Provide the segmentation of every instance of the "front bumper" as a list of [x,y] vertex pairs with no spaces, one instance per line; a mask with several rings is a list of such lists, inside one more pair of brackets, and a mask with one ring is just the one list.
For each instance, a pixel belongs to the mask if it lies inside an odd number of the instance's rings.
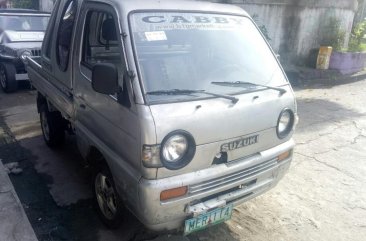
[[[136,214],[144,225],[152,230],[159,231],[180,229],[184,227],[184,221],[189,218],[202,214],[212,209],[232,203],[236,206],[265,192],[275,186],[284,175],[289,168],[292,158],[292,154],[286,159],[279,163],[277,158],[280,154],[293,149],[295,141],[291,140],[280,145],[252,156],[224,164],[218,165],[202,170],[177,176],[155,180],[150,180],[142,179],[139,184],[139,196],[140,202]],[[186,195],[181,197],[165,201],[160,201],[160,194],[162,191],[183,186],[188,186],[188,191]]]

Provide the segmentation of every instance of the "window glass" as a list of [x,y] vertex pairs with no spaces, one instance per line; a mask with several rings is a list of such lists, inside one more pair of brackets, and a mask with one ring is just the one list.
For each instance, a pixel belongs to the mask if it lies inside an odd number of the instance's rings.
[[58,32],[57,41],[57,58],[59,66],[62,71],[66,71],[67,67],[68,67],[69,57],[71,42],[72,33],[75,20],[76,10],[76,2],[71,0],[66,5],[60,24]]
[[235,94],[262,87],[250,84],[246,85],[232,85],[231,82],[249,82],[260,85],[280,86],[286,83],[286,79],[275,57],[253,22],[249,18],[229,15],[194,13],[147,12],[149,13],[135,13],[131,15],[131,25],[138,64],[146,95],[147,101],[173,101],[187,99],[207,97],[204,93],[190,94],[160,95],[163,91],[176,89],[201,90],[221,94]]
[[86,19],[84,35],[83,48],[83,54],[82,61],[86,66],[91,67],[97,63],[112,63],[116,64],[117,68],[121,68],[121,57],[120,50],[118,44],[117,38],[116,25],[113,16],[109,13],[97,11],[90,11],[87,15]]
[[[115,21],[113,15],[107,12],[94,10],[88,12],[86,18],[83,40],[81,64],[90,70],[92,70],[93,65],[100,63],[110,63],[115,65],[117,69],[119,79],[122,81],[123,74],[125,69],[125,66],[122,61],[121,49],[118,43],[118,39],[117,26]],[[118,96],[119,95],[115,94],[114,96],[117,100]],[[125,94],[125,98],[129,98],[127,94]],[[83,73],[87,75],[87,73]]]
[[50,20],[50,25],[48,30],[48,34],[46,34],[46,38],[44,40],[44,45],[46,46],[45,53],[44,53],[46,58],[50,59],[51,58],[52,42],[52,36],[54,31],[55,23],[57,15],[56,12],[59,7],[60,3],[60,1],[57,1],[56,5],[54,7]]

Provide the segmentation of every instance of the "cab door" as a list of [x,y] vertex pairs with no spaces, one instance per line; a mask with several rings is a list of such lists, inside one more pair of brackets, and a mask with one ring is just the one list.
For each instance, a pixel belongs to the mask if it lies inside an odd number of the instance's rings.
[[[74,53],[73,73],[74,79],[74,94],[76,115],[75,127],[79,141],[79,146],[94,146],[98,148],[106,158],[114,178],[120,179],[120,183],[126,183],[128,188],[129,182],[136,184],[140,176],[139,172],[140,164],[139,158],[140,154],[140,132],[135,104],[132,100],[132,88],[130,82],[126,76],[127,70],[127,66],[123,49],[123,41],[116,11],[111,6],[101,3],[86,3],[82,8],[80,18],[77,28],[77,36],[75,44],[80,46]],[[98,93],[93,89],[91,84],[93,67],[100,63],[109,63],[114,65],[118,71],[118,76],[119,90],[113,95],[107,95]]]

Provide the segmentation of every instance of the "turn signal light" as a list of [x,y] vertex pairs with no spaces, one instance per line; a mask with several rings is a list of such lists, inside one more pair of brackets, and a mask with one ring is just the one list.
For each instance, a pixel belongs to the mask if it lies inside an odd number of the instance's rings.
[[160,200],[163,201],[170,199],[175,198],[182,196],[183,196],[187,193],[188,187],[186,186],[181,187],[167,190],[161,192],[160,196]]
[[278,162],[280,162],[288,158],[288,156],[289,158],[291,154],[291,150],[286,152],[285,152],[281,154],[276,158],[278,158]]

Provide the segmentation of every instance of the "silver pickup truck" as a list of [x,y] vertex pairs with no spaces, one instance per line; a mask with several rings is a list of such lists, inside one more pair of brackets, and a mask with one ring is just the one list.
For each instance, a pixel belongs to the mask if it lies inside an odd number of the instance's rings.
[[63,144],[66,132],[75,134],[80,152],[94,171],[93,188],[100,218],[110,227],[116,227],[124,216],[124,208],[128,208],[149,229],[159,231],[179,230],[187,234],[230,219],[234,207],[265,192],[276,185],[289,168],[293,154],[294,142],[292,138],[294,128],[297,122],[297,106],[292,89],[274,53],[248,14],[240,8],[228,5],[192,1],[148,0],[135,1],[131,0],[57,0],[43,43],[41,57],[29,59],[28,71],[32,83],[38,91],[37,103],[45,142],[52,148]]

